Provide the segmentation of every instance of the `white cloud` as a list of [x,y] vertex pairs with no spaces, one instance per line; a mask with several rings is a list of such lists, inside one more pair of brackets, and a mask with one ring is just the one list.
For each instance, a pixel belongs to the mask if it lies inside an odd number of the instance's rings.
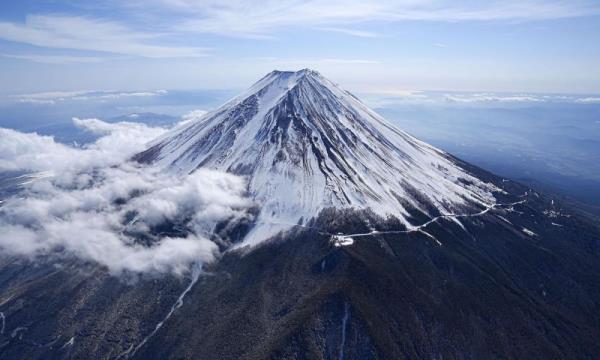
[[443,98],[446,102],[461,103],[519,103],[536,102],[559,103],[566,103],[585,104],[600,103],[600,97],[580,97],[572,95],[562,95],[552,94],[548,95],[538,94],[517,94],[495,93],[487,92],[485,93],[458,93],[444,94]]
[[[155,91],[131,92],[105,92],[96,96],[97,98],[104,99],[114,99],[128,97],[145,97],[158,96],[163,95],[169,92],[166,90],[157,90]],[[75,97],[75,99],[83,99],[80,97]],[[83,98],[87,100],[89,98]]]
[[24,23],[0,22],[0,39],[43,47],[92,51],[156,58],[199,57],[206,56],[208,52],[207,48],[187,47],[179,47],[153,44],[161,34],[157,34],[135,31],[116,22],[75,16],[33,15],[28,15]]
[[206,113],[207,115],[207,111],[198,109],[190,111],[182,116],[182,120],[175,125],[178,126],[184,126],[189,123],[200,120]]
[[583,97],[572,95],[546,94],[540,94],[493,92],[470,93],[458,92],[444,93],[436,91],[408,90],[399,89],[379,89],[375,88],[360,93],[372,107],[381,107],[404,104],[446,104],[451,103],[459,105],[471,105],[502,104],[507,105],[516,104],[539,103],[549,103],[592,104],[600,103],[600,97]]
[[320,30],[333,32],[337,32],[340,33],[357,37],[369,38],[373,38],[381,36],[380,35],[376,33],[368,31],[351,29],[346,28],[332,27],[322,27],[318,29]]
[[[217,253],[217,247],[209,238],[215,224],[225,219],[246,217],[245,209],[251,204],[244,195],[246,188],[244,179],[229,174],[208,170],[199,170],[188,176],[176,177],[153,167],[148,167],[127,161],[131,156],[144,148],[146,142],[167,130],[133,123],[110,124],[96,119],[74,119],[76,125],[103,136],[93,143],[80,149],[57,143],[50,137],[24,133],[0,128],[0,171],[10,170],[41,171],[54,174],[23,185],[26,189],[17,196],[4,199],[0,206],[0,250],[6,254],[34,259],[40,256],[55,258],[74,257],[104,265],[112,274],[149,272],[183,274],[194,264],[211,261]],[[176,224],[180,231],[164,235],[154,227],[163,224]]]
[[55,104],[56,102],[80,100],[111,100],[132,97],[146,97],[161,96],[167,94],[168,90],[136,91],[127,92],[109,91],[86,90],[84,91],[56,91],[25,94],[14,95],[10,96],[18,102],[36,104]]
[[473,2],[469,1],[409,0],[398,1],[386,0],[365,1],[353,0],[328,0],[296,1],[292,0],[274,1],[263,1],[259,4],[241,0],[225,1],[154,0],[159,4],[171,10],[187,14],[194,14],[193,18],[183,22],[177,28],[182,30],[231,36],[252,37],[263,37],[272,35],[274,29],[289,26],[323,26],[342,29],[351,35],[358,35],[361,31],[352,29],[349,25],[369,22],[422,21],[473,21],[508,20],[526,21],[552,19],[594,15],[600,13],[600,6],[597,2],[584,0],[516,0]]
[[498,102],[509,103],[514,102],[518,103],[527,102],[542,102],[546,100],[536,95],[523,94],[521,95],[499,95],[491,93],[477,93],[475,94],[448,94],[444,95],[444,99],[449,102],[460,103],[471,103],[494,102]]
[[429,96],[426,92],[419,90],[395,89],[373,89],[365,91],[361,95],[369,106],[376,108],[405,104],[412,104],[433,103],[435,100]]
[[600,97],[588,97],[584,98],[580,98],[575,100],[575,102],[583,104],[593,104],[600,103]]

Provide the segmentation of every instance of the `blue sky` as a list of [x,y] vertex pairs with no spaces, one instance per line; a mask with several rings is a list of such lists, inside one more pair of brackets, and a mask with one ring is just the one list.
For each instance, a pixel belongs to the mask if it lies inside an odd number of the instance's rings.
[[45,91],[165,89],[236,89],[245,87],[272,69],[315,68],[352,91],[392,94],[409,90],[490,91],[599,94],[600,85],[600,1],[570,0],[451,1],[447,0],[306,1],[286,0],[274,1],[110,0],[98,1],[52,0],[3,1],[0,7],[0,92],[9,94]]

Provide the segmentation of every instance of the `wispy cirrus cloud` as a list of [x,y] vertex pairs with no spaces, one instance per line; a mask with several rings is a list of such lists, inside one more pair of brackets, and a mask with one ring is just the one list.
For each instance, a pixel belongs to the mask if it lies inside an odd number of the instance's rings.
[[349,35],[357,37],[370,38],[380,37],[381,35],[377,33],[369,31],[359,30],[346,28],[334,27],[322,27],[317,29],[319,30],[333,32]]
[[[115,21],[103,20],[77,16],[37,15],[28,15],[24,23],[8,22],[4,21],[0,22],[0,39],[47,48],[70,49],[155,58],[202,57],[208,55],[209,49],[196,47],[160,45],[155,42],[162,34],[147,32],[136,31]],[[48,57],[43,58],[38,56],[37,59],[48,61]]]
[[[58,0],[49,5],[36,7],[37,14],[8,13],[0,19],[0,37],[5,55],[23,61],[12,71],[3,66],[6,92],[17,86],[23,91],[46,90],[57,86],[35,84],[33,77],[52,84],[57,78],[34,63],[59,64],[80,64],[76,66],[53,66],[53,71],[69,77],[70,88],[127,88],[129,79],[144,83],[145,87],[243,86],[238,79],[270,70],[261,62],[250,62],[234,70],[240,58],[257,58],[285,52],[291,57],[335,60],[302,65],[320,67],[331,77],[362,87],[383,83],[387,86],[483,91],[487,90],[594,93],[598,91],[594,41],[595,30],[586,26],[600,16],[600,3],[596,0],[394,0],[328,0],[267,0],[259,2],[246,0],[147,0],[78,2]],[[566,26],[572,26],[574,42],[559,35]],[[543,24],[532,24],[527,22],[569,18],[564,21],[547,21]],[[379,67],[357,65],[378,61],[384,64]],[[197,59],[206,55],[214,55],[216,61]],[[88,76],[79,75],[85,68],[94,69]],[[14,65],[15,61],[0,56],[0,61]],[[497,57],[497,46],[503,47],[503,57]],[[557,37],[550,47],[545,39]],[[531,48],[531,53],[522,53],[522,48]],[[20,7],[20,11],[29,11],[30,7]],[[346,66],[327,66],[334,63]],[[58,6],[65,1],[69,6]],[[96,64],[97,57],[104,61]],[[480,65],[472,68],[473,61]]]
[[353,36],[372,37],[374,33],[352,28],[351,25],[369,22],[426,21],[454,22],[459,21],[531,21],[586,16],[600,14],[600,4],[587,0],[521,0],[489,1],[483,2],[427,0],[423,1],[409,0],[398,1],[380,0],[366,2],[357,0],[343,1],[327,1],[323,0],[301,1],[288,0],[276,1],[264,1],[259,4],[240,0],[232,1],[154,0],[162,7],[181,14],[194,14],[177,26],[180,30],[240,37],[265,37],[273,35],[274,30],[289,26],[320,27],[326,31],[339,31]]

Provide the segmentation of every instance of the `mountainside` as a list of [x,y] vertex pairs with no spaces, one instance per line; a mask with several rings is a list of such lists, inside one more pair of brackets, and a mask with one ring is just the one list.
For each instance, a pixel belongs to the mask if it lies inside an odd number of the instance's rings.
[[427,226],[427,233],[440,241],[439,245],[423,232],[381,233],[355,238],[352,246],[336,246],[327,233],[365,233],[373,226],[382,229],[397,229],[398,222],[386,221],[369,212],[328,209],[309,224],[317,229],[298,229],[278,237],[245,254],[234,251],[225,252],[218,261],[205,267],[206,274],[191,274],[190,278],[143,278],[133,284],[121,281],[100,267],[79,262],[36,264],[17,259],[3,259],[0,263],[0,359],[83,359],[92,356],[98,359],[398,359],[447,358],[464,359],[547,358],[593,359],[599,357],[600,317],[600,227],[581,219],[550,197],[481,172],[480,176],[505,187],[507,201],[527,191],[526,202],[460,220],[462,225],[442,219]]
[[[399,130],[315,72],[304,70],[297,72],[272,72],[243,94],[213,112],[154,141],[147,150],[133,157],[136,161],[157,164],[184,176],[203,166],[245,175],[256,203],[257,221],[249,223],[218,223],[212,235],[219,246],[217,259],[180,277],[143,275],[133,282],[117,278],[97,263],[60,258],[30,259],[0,256],[0,359],[352,359],[596,359],[600,353],[600,225],[556,197],[494,175],[421,142]],[[168,222],[151,228],[153,241],[186,230]],[[0,196],[11,196],[27,178],[20,177],[0,190]],[[120,197],[119,203],[127,203],[140,194]],[[256,245],[241,251],[238,245]]]
[[306,69],[295,72],[274,71],[257,82],[246,92],[187,126],[177,129],[157,140],[144,152],[134,157],[138,161],[161,164],[179,173],[189,173],[200,167],[208,167],[247,176],[249,181],[249,192],[255,197],[261,210],[256,225],[246,242],[263,240],[277,231],[307,220],[326,207],[370,209],[383,216],[394,215],[408,228],[415,226],[411,213],[417,211],[430,217],[485,208],[495,202],[493,194],[498,188],[473,176],[461,168],[445,153],[408,135],[372,111],[353,96],[314,71]]

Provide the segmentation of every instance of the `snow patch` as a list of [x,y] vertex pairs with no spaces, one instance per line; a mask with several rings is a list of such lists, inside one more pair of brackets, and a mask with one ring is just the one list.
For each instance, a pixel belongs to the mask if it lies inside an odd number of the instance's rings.
[[75,337],[71,337],[66,343],[62,345],[60,349],[63,349],[67,347],[71,347],[73,346],[75,341]]
[[344,358],[344,352],[346,344],[347,325],[350,314],[350,308],[348,303],[344,303],[344,314],[342,320],[342,327],[341,340],[338,359],[343,360]]

